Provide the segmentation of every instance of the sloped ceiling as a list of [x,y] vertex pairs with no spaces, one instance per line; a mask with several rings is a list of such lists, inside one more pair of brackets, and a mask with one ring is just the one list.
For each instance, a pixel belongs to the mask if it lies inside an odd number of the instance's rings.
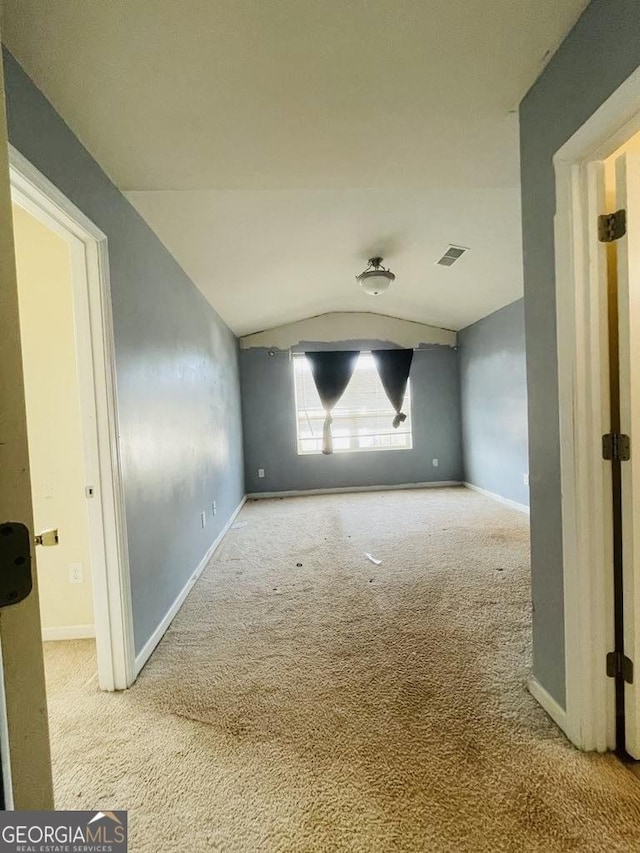
[[[586,5],[586,0],[321,0],[54,0],[5,0],[3,34],[10,50],[236,333],[243,334],[327,311],[371,311],[458,329],[517,298],[522,293],[518,177],[517,104]],[[360,293],[354,280],[372,254],[381,254],[398,277],[390,292],[375,300]],[[433,266],[450,241],[472,250],[451,270]]]

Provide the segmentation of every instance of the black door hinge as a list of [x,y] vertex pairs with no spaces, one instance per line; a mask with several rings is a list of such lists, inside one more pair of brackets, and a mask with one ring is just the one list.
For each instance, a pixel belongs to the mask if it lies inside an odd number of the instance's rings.
[[602,451],[603,459],[607,460],[628,461],[630,458],[630,440],[629,436],[625,434],[610,433],[602,436]]
[[598,217],[598,237],[600,242],[607,243],[616,241],[626,234],[626,211],[622,209],[610,214],[605,214]]
[[623,652],[614,652],[607,653],[606,660],[606,673],[608,677],[623,679],[626,683],[633,684],[633,662]]

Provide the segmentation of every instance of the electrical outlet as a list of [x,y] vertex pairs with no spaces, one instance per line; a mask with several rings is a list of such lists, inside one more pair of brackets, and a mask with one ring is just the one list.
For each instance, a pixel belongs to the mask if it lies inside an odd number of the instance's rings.
[[204,511],[202,512],[201,513],[201,524],[202,528],[205,528],[206,524],[206,512]]
[[217,508],[216,501],[213,501],[212,504],[212,514],[214,517],[217,513]]
[[265,476],[265,469],[263,468],[259,468],[258,471],[258,477],[260,478],[264,478]]
[[72,563],[68,565],[69,579],[69,583],[74,584],[79,584],[83,583],[83,567],[81,563]]
[[529,484],[529,474],[528,472],[523,475],[523,479],[524,485],[528,486]]
[[438,458],[434,458],[432,461],[433,467],[438,467],[439,463],[439,462]]

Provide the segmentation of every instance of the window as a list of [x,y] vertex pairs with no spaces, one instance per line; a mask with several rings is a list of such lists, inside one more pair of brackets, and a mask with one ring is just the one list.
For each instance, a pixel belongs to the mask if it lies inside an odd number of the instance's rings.
[[[333,420],[332,431],[334,452],[371,451],[379,450],[408,449],[412,448],[410,382],[407,387],[403,409],[408,418],[397,429],[393,429],[392,422],[395,413],[385,393],[372,356],[370,352],[362,352],[359,357],[354,373],[344,394],[333,410]],[[318,454],[322,452],[322,436],[325,414],[316,389],[308,361],[304,355],[300,354],[293,357],[295,388],[298,454]]]

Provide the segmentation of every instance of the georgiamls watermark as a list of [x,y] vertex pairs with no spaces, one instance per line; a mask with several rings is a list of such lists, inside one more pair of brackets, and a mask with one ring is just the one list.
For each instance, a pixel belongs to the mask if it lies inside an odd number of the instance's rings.
[[127,853],[127,811],[6,811],[0,813],[0,853],[66,853]]

